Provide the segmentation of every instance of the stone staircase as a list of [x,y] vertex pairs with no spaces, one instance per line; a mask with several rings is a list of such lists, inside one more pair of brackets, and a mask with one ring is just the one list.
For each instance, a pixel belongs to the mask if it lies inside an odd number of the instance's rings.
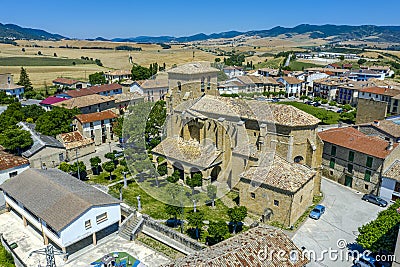
[[133,240],[134,236],[138,233],[142,226],[144,220],[142,216],[140,215],[135,217],[131,220],[127,221],[126,225],[125,225],[119,233],[120,234],[118,235],[127,240]]

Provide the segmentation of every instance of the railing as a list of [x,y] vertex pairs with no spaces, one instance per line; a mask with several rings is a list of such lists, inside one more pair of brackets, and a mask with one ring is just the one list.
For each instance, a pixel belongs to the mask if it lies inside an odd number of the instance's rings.
[[5,239],[4,240],[3,234],[0,234],[0,238],[2,246],[12,255],[14,262],[15,266],[18,267],[27,267],[27,266],[22,260],[13,250]]
[[148,227],[153,229],[161,234],[170,238],[180,243],[184,246],[196,251],[201,251],[204,247],[203,245],[195,240],[188,237],[176,231],[171,229],[168,227],[157,222],[151,218],[147,215],[143,215],[144,223],[144,225]]

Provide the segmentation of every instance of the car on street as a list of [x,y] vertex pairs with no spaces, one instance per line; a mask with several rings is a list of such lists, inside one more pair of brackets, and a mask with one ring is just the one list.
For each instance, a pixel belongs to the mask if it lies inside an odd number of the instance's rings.
[[359,258],[354,260],[353,262],[355,266],[360,267],[384,267],[384,265],[376,260],[374,257],[363,255],[362,254]]
[[271,102],[278,102],[281,101],[277,98],[273,98],[273,101]]
[[319,205],[315,206],[313,210],[310,212],[309,217],[313,219],[318,220],[325,211],[325,207],[322,205]]
[[375,204],[382,207],[386,207],[388,203],[383,199],[379,197],[372,194],[365,194],[364,196],[363,194],[362,200]]
[[308,105],[312,105],[314,103],[310,100],[303,102]]
[[291,96],[287,98],[290,100],[295,100],[297,98],[295,96]]
[[318,102],[316,102],[312,104],[314,105],[312,106],[317,107],[322,105]]
[[344,111],[340,108],[335,112],[340,113],[342,113]]

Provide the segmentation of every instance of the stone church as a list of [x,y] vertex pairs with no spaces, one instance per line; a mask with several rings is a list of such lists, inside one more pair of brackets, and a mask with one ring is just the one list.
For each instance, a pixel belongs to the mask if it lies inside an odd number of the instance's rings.
[[264,101],[250,100],[239,98],[220,97],[217,88],[217,75],[219,70],[202,63],[191,63],[171,69],[168,73],[169,90],[166,96],[167,112],[164,140],[152,150],[154,163],[160,155],[167,159],[168,174],[172,174],[176,169],[180,172],[182,181],[196,173],[202,173],[203,185],[214,184],[220,189],[239,191],[240,205],[246,206],[249,212],[260,216],[261,220],[277,221],[290,227],[312,203],[313,195],[320,194],[320,171],[323,145],[317,134],[318,119],[294,107],[288,105],[270,104]]

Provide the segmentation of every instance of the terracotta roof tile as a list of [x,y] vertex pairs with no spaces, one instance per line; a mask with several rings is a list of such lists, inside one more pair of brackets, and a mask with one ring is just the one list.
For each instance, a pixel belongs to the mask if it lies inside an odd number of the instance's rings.
[[[372,136],[368,136],[357,130],[352,127],[344,127],[342,128],[337,128],[324,131],[318,133],[319,137],[325,142],[331,143],[340,146],[369,155],[379,158],[383,159],[390,154],[392,150],[387,150],[389,143],[386,141],[380,138]],[[394,144],[395,148],[399,144]]]
[[79,108],[90,106],[94,105],[111,101],[115,101],[113,97],[107,96],[102,96],[100,95],[94,94],[92,95],[88,95],[74,98],[68,99],[64,101],[56,103],[53,105],[56,106],[63,107],[68,109]]
[[286,76],[281,78],[286,81],[289,84],[298,84],[303,83],[305,82],[294,77],[288,77]]
[[2,147],[0,147],[0,171],[6,170],[9,169],[23,165],[29,164],[29,161],[26,159],[22,157],[11,154],[4,151]]
[[109,119],[113,119],[118,117],[115,113],[109,110],[105,110],[105,111],[93,113],[85,114],[80,114],[75,116],[81,123],[85,123],[99,121]]
[[391,89],[382,87],[378,87],[374,86],[376,87],[370,87],[362,89],[361,92],[372,93],[382,95],[391,96],[395,96],[400,94],[400,90],[396,89]]
[[58,78],[54,80],[53,79],[53,83],[63,84],[68,85],[72,85],[79,82],[78,80],[63,78]]
[[383,176],[389,178],[394,179],[400,181],[400,160],[396,160],[384,173]]
[[71,97],[77,97],[89,95],[98,94],[102,92],[111,91],[111,90],[122,89],[122,86],[118,84],[115,83],[111,84],[107,84],[80,89],[70,90],[69,90],[65,93]]

